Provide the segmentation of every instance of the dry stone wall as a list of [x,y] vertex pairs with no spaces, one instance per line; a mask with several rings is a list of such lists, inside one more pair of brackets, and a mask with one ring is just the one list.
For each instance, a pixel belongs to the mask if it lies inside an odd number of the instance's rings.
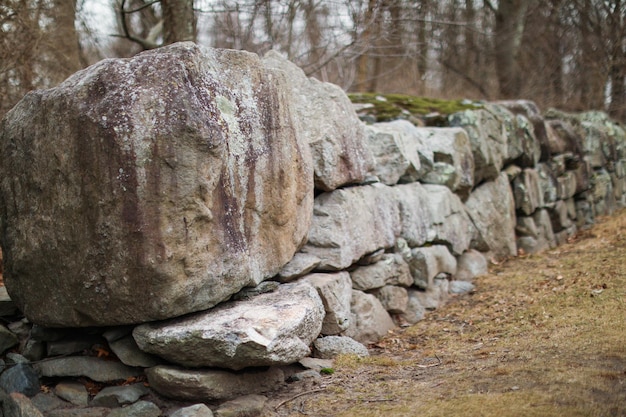
[[[289,366],[315,356],[325,359],[341,353],[367,354],[364,344],[373,343],[396,326],[412,324],[456,294],[473,290],[472,278],[487,272],[488,261],[547,249],[566,242],[577,230],[626,202],[626,132],[602,113],[567,114],[552,110],[542,114],[534,103],[523,101],[483,103],[444,118],[444,127],[418,126],[406,120],[365,124],[340,88],[306,77],[300,69],[273,51],[261,59],[247,52],[215,50],[184,42],[126,59],[107,60],[76,74],[54,89],[29,93],[2,121],[0,144],[0,239],[4,256],[5,305],[16,306],[28,319],[2,338],[4,350],[21,342],[20,352],[31,361],[53,354],[73,355],[72,346],[93,346],[95,338],[112,349],[120,360],[110,377],[145,374],[155,392],[180,399],[206,401],[266,392],[289,376]],[[41,365],[40,374],[51,377],[80,376],[101,365],[95,358],[60,357]]]

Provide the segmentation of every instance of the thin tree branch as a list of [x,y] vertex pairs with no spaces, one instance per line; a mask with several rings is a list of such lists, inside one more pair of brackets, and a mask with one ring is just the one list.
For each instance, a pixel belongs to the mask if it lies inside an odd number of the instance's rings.
[[122,35],[112,35],[116,37],[121,37],[129,40],[140,45],[144,50],[154,49],[158,47],[156,43],[131,35],[126,21],[126,15],[130,13],[135,12],[155,3],[161,0],[156,0],[145,5],[140,7],[133,11],[126,11],[125,6],[126,0],[121,0],[119,12],[120,12],[121,23],[124,34]]

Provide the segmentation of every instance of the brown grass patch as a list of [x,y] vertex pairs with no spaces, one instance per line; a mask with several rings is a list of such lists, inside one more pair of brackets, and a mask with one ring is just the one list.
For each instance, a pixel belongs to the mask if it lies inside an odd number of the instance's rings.
[[[414,326],[396,331],[380,342],[370,358],[341,357],[335,362],[335,374],[324,378],[320,384],[325,390],[302,396],[281,406],[274,415],[353,416],[615,416],[626,415],[626,249],[626,211],[622,210],[613,217],[601,219],[593,229],[578,234],[570,243],[542,254],[517,258],[493,267],[489,274],[476,280],[477,291],[460,297]],[[276,402],[308,387],[293,385],[279,395]]]

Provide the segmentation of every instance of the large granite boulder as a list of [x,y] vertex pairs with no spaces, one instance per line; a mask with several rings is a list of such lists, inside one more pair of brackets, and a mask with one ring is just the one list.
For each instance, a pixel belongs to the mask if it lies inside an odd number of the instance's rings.
[[144,324],[136,327],[133,331],[133,336],[141,349],[164,358],[171,362],[188,367],[219,367],[237,370],[249,367],[291,364],[310,354],[310,344],[320,333],[325,313],[323,304],[316,289],[306,281],[279,285],[275,291],[260,294],[245,300],[224,303],[211,310],[168,321]]
[[364,125],[358,118],[347,95],[339,86],[307,77],[303,70],[283,57],[277,51],[270,51],[263,57],[263,64],[267,67],[285,74],[288,84],[288,92],[294,114],[298,118],[310,147],[313,158],[316,188],[329,192],[344,185],[363,182],[373,168],[374,160],[365,143],[366,134]]
[[11,297],[31,321],[49,326],[84,326],[135,323],[172,317],[213,307],[246,285],[254,285],[276,274],[290,259],[306,238],[312,210],[313,172],[309,149],[292,105],[291,87],[281,71],[265,68],[256,55],[242,51],[216,50],[183,43],[140,54],[130,59],[108,59],[77,73],[54,89],[31,92],[7,114],[1,125],[0,204],[5,281]]

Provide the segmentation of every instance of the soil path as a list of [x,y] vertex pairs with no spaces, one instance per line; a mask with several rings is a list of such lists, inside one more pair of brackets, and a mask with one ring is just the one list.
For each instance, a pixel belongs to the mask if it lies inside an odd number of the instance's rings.
[[489,274],[476,280],[476,290],[472,293],[452,299],[448,305],[428,315],[426,319],[414,326],[396,331],[371,348],[371,358],[342,357],[335,361],[334,373],[316,381],[294,383],[271,395],[267,416],[488,416],[626,416],[626,209],[611,217],[599,219],[595,227],[580,233],[567,244],[538,255],[522,256],[492,267]]

